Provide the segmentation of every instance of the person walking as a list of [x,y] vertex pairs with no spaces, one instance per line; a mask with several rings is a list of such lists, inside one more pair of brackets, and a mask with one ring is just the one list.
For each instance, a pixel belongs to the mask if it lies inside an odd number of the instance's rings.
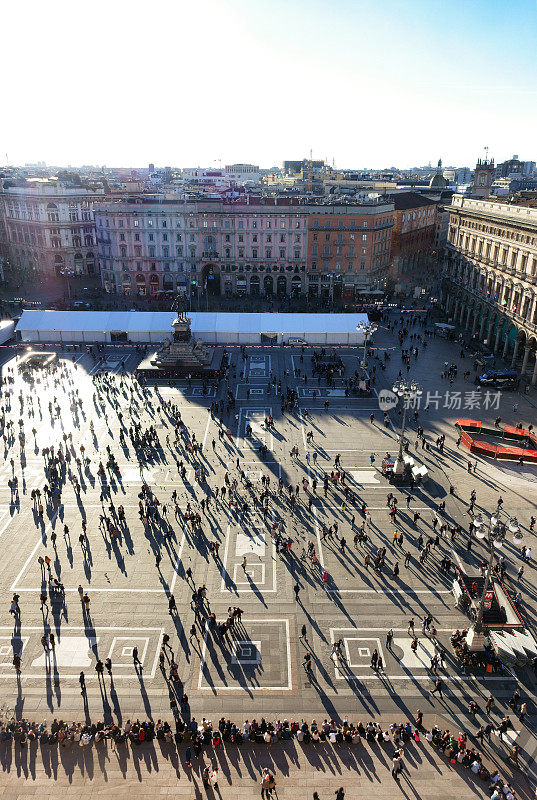
[[344,800],[345,794],[343,787],[338,787],[340,788],[335,791],[335,796],[336,800]]
[[443,695],[442,691],[443,687],[443,683],[441,679],[437,678],[434,683],[434,689],[429,693],[434,694],[438,693],[439,695],[441,700],[443,700]]
[[192,642],[193,637],[195,639],[197,644],[199,644],[199,641],[197,629],[195,624],[192,624],[190,631],[189,640],[190,644]]
[[140,669],[141,671],[142,667],[142,663],[139,658],[138,651],[138,649],[135,645],[132,652],[133,660],[133,664],[136,670],[139,664]]
[[86,688],[85,675],[83,671],[81,671],[79,677],[79,682],[81,689],[81,694],[84,696],[86,693]]
[[214,790],[218,790],[218,786],[219,774],[218,768],[215,766],[211,772],[210,775],[210,779],[213,789]]
[[295,598],[296,602],[299,602],[300,585],[297,583],[296,583],[293,588],[295,594]]

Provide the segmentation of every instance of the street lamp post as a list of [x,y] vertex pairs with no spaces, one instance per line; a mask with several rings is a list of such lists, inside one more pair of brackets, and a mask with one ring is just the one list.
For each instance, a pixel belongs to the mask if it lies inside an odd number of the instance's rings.
[[420,385],[413,381],[409,383],[402,380],[393,385],[393,391],[399,398],[403,400],[403,411],[402,426],[399,441],[399,447],[398,456],[394,466],[394,475],[403,476],[405,468],[403,458],[404,436],[406,424],[406,416],[408,407],[410,400],[414,400],[422,395],[423,391]]
[[360,382],[360,390],[364,391],[366,387],[367,355],[367,345],[373,334],[377,331],[378,327],[377,325],[370,323],[365,324],[361,323],[355,327],[359,333],[364,333],[364,349],[363,360],[360,366],[363,370]]
[[515,545],[519,546],[524,539],[516,517],[512,517],[507,524],[500,520],[500,507],[491,516],[488,522],[484,521],[482,515],[478,514],[473,521],[476,537],[481,540],[487,539],[490,548],[489,559],[482,592],[475,621],[470,628],[466,638],[468,649],[474,651],[483,650],[487,627],[482,623],[494,565],[496,551],[502,547],[507,537],[507,529],[513,534],[513,541]]
[[72,295],[71,294],[71,288],[70,279],[75,273],[73,269],[65,268],[60,271],[60,274],[66,278],[67,288],[68,299],[70,300]]

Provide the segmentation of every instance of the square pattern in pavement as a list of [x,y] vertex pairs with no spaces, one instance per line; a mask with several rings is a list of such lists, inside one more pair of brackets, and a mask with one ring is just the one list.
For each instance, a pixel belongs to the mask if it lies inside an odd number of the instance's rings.
[[[386,503],[387,486],[379,471],[384,453],[396,454],[399,416],[392,412],[393,427],[384,427],[375,398],[347,397],[340,377],[331,388],[312,378],[309,358],[278,348],[250,348],[246,364],[234,349],[227,389],[236,403],[226,411],[227,387],[203,387],[199,381],[147,387],[144,395],[130,378],[137,358],[129,353],[115,354],[103,366],[115,391],[96,395],[92,378],[102,368],[85,353],[75,363],[59,358],[66,370],[60,385],[40,375],[34,388],[16,374],[11,406],[22,389],[24,396],[24,459],[13,445],[7,446],[0,472],[0,546],[3,568],[0,580],[5,597],[19,592],[23,619],[15,627],[5,602],[0,613],[0,681],[9,703],[21,696],[11,663],[14,650],[22,655],[21,684],[28,714],[41,689],[50,710],[78,708],[77,675],[81,669],[94,678],[96,660],[111,657],[126,709],[136,710],[142,701],[132,650],[137,647],[143,670],[143,692],[155,708],[168,708],[168,687],[157,667],[163,633],[171,636],[164,666],[174,661],[194,708],[202,708],[217,696],[227,714],[252,702],[252,696],[291,697],[297,714],[318,706],[323,693],[330,693],[346,714],[359,703],[355,688],[358,681],[388,705],[395,690],[418,697],[430,681],[431,639],[421,633],[420,620],[425,613],[433,614],[440,644],[449,652],[448,633],[466,621],[453,607],[450,579],[438,570],[441,557],[448,554],[470,571],[484,557],[478,548],[469,553],[462,542],[443,539],[422,565],[418,559],[418,536],[434,536],[432,522],[437,501],[445,496],[447,464],[439,466],[436,454],[420,453],[435,476],[430,485],[416,491],[407,510],[405,492],[396,491],[400,509],[394,529],[403,534],[403,546],[395,541]],[[60,506],[46,505],[40,520],[30,498],[31,489],[44,487],[42,448],[72,445]],[[210,607],[221,620],[231,605],[243,608],[243,622],[224,639],[198,624],[198,640],[186,635],[194,620],[187,569],[196,585],[205,584]],[[353,536],[364,520],[358,508],[344,507],[342,488],[331,481],[326,497],[321,486],[325,474],[334,472],[338,453],[350,487],[371,515],[366,546],[354,547]],[[156,429],[161,445],[140,468],[129,440],[121,446],[119,411],[128,429],[132,419]],[[188,505],[201,512],[200,501],[223,485],[226,472],[236,480],[240,499],[249,501],[246,513],[214,499],[202,514],[201,529],[193,529],[182,515]],[[203,444],[203,453],[194,460],[182,444],[175,446],[173,424],[161,405],[162,399],[176,405],[191,437]],[[282,377],[282,385],[298,388],[299,409],[281,416],[279,399],[269,381],[271,374]],[[146,481],[160,501],[159,518],[144,524],[137,511],[142,481]],[[126,523],[112,541],[103,523],[111,504],[125,506]],[[251,500],[243,478],[259,493],[262,478],[269,478],[272,497],[267,514]],[[516,497],[513,473],[507,477],[505,499],[522,520],[529,515],[527,502]],[[54,595],[37,559],[46,555],[51,558],[51,574],[65,586],[65,596]],[[467,525],[465,488],[460,488],[461,501],[450,499],[446,515]],[[116,457],[121,475],[101,480],[96,472],[99,461],[106,462],[108,451]],[[366,552],[373,556],[378,546],[386,546],[386,566],[380,574],[364,563]],[[451,423],[439,415],[428,422],[436,431],[446,430],[452,459],[457,463]],[[466,691],[452,660],[447,658],[444,676],[458,693]],[[416,654],[411,651],[405,624],[415,616],[420,643]],[[277,490],[278,479],[298,490],[294,510]],[[372,674],[370,661],[373,648],[382,653],[386,678]],[[273,536],[277,522],[291,550],[279,553]],[[77,594],[79,584],[91,597],[90,614],[85,616]],[[343,353],[348,373],[358,368],[359,355],[351,351]],[[300,667],[306,650],[313,652],[312,678]],[[195,477],[195,465],[205,465],[208,483],[200,486]],[[79,469],[74,463],[83,443],[90,464]],[[343,658],[331,658],[331,644],[343,638]],[[51,676],[68,690],[60,694],[46,691]],[[377,386],[391,385],[399,365],[393,365]],[[41,637],[55,634],[55,651],[45,652]],[[168,614],[168,596],[174,593],[178,615]],[[500,690],[511,691],[509,674],[495,684]],[[82,518],[87,522],[87,544],[79,544]],[[7,486],[12,476],[18,478],[18,500]],[[395,628],[392,649],[385,648],[386,631]],[[509,544],[504,550],[518,569],[516,551]],[[212,416],[208,408],[215,397],[223,406]],[[79,498],[72,487],[75,474],[82,486]],[[211,555],[210,542],[220,544],[218,559]],[[47,605],[41,610],[38,594],[47,591]],[[337,521],[339,534],[321,535]],[[171,492],[177,492],[180,510],[176,515]],[[274,429],[266,429],[265,416],[274,416]],[[434,366],[424,362],[424,383]],[[308,541],[315,547],[315,561],[307,553]],[[398,579],[391,577],[396,561],[401,569]],[[403,566],[405,552],[412,553],[409,567]],[[78,389],[81,405],[75,405],[73,390]],[[322,568],[329,572],[326,586],[321,579]],[[182,461],[186,469],[184,482],[178,470]],[[267,445],[268,455],[260,455],[259,444]],[[126,359],[126,376],[121,374],[121,360]],[[479,493],[493,492],[483,485]]]

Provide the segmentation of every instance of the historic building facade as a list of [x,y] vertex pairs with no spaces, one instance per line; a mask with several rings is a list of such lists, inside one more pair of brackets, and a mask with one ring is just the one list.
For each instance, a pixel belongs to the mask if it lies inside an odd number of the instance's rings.
[[310,206],[308,210],[307,290],[310,296],[325,296],[354,298],[362,293],[385,288],[390,261],[391,233],[394,222],[394,204],[385,201],[351,205]]
[[95,209],[99,260],[103,284],[106,290],[125,294],[156,295],[164,291],[186,293],[191,290],[200,290],[215,294],[296,295],[304,293],[306,284],[307,226],[308,215],[304,206],[274,200],[240,205],[232,202],[206,200],[186,203],[152,196],[98,204]]
[[450,216],[448,240],[445,250],[442,296],[444,306],[454,320],[472,336],[484,343],[496,354],[500,355],[530,379],[533,384],[537,384],[537,209],[507,204],[485,199],[469,199],[456,194],[449,209]]
[[96,204],[95,210],[99,263],[103,284],[107,291],[125,294],[156,295],[166,291],[184,293],[196,291],[230,295],[244,294],[274,296],[333,296],[382,287],[390,255],[393,202],[311,206],[286,198],[249,199],[240,203],[217,200],[183,202],[154,195]]
[[394,202],[394,224],[391,240],[391,250],[392,280],[396,283],[402,283],[419,284],[419,278],[427,268],[430,268],[430,262],[435,246],[437,227],[437,201],[416,192],[402,192],[391,195]]
[[92,203],[103,196],[80,187],[73,187],[49,182],[47,183],[8,187],[0,193],[0,214],[3,218],[3,252],[9,269],[19,272],[29,277],[35,273],[44,277],[63,274],[97,274],[97,245]]

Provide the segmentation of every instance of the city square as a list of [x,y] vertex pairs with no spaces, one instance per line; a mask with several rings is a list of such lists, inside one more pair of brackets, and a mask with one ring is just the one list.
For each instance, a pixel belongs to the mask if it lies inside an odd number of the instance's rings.
[[0,800],[124,800],[179,796],[189,800],[479,800],[537,800],[537,304],[536,3],[335,0],[329,3],[222,0],[93,3],[91,9],[62,0],[3,4],[0,170]]
[[[339,349],[346,371],[328,384],[312,374],[311,348],[231,347],[226,379],[209,386],[196,379],[137,382],[133,375],[140,356],[129,349],[110,348],[97,358],[85,350],[69,355],[60,351],[52,371],[33,372],[31,382],[17,370],[20,357],[11,352],[2,367],[2,378],[14,378],[5,397],[6,418],[14,421],[5,440],[0,527],[3,596],[19,595],[20,620],[3,604],[0,632],[0,677],[4,707],[25,718],[102,720],[120,725],[130,718],[172,718],[171,709],[186,694],[185,719],[291,719],[304,720],[381,718],[389,724],[422,711],[426,719],[457,728],[476,725],[467,705],[474,699],[482,712],[491,692],[499,719],[518,685],[532,704],[536,678],[529,668],[490,675],[465,674],[449,645],[452,632],[469,624],[454,602],[451,576],[439,569],[446,556],[466,574],[477,574],[487,552],[477,539],[467,546],[470,494],[477,491],[476,511],[492,512],[501,494],[506,513],[517,518],[529,547],[532,537],[534,467],[476,459],[470,476],[454,423],[468,404],[476,415],[476,399],[456,343],[429,338],[413,360],[408,375],[424,389],[419,406],[407,415],[405,442],[430,475],[423,487],[391,487],[380,469],[385,456],[396,458],[402,419],[397,407],[384,416],[376,396],[399,379],[401,362],[393,331],[380,324],[366,365],[374,384],[370,397],[345,393],[345,378],[363,370],[364,347]],[[532,624],[534,563],[524,563],[524,579],[517,581],[521,556],[506,542],[507,583],[522,592],[524,617]],[[528,424],[533,417],[534,403],[522,396],[515,415],[510,393],[504,393],[478,412]],[[462,528],[458,537],[442,534],[427,560],[421,561],[418,537],[435,535],[435,517]],[[534,736],[514,719],[508,743],[520,746],[520,758],[532,767]],[[62,492],[44,501],[44,464],[61,450],[57,483]],[[127,431],[135,423],[157,435],[136,451]],[[441,364],[459,362],[458,380],[446,385]],[[290,389],[296,391],[297,405],[281,412],[281,398]],[[234,607],[242,613],[229,632],[219,630]],[[343,485],[327,477],[342,468],[352,501],[343,494]],[[391,490],[400,502],[394,525],[386,497]],[[387,549],[381,570],[374,569],[372,558],[381,547]],[[443,699],[430,694],[438,673],[444,683]],[[440,673],[430,667],[436,652],[444,653]],[[414,441],[421,423],[429,450]],[[506,745],[494,744],[492,756],[506,758]],[[110,673],[100,674],[95,666],[110,659]],[[216,495],[227,484],[235,502]],[[372,669],[373,652],[382,658],[382,670]],[[409,631],[410,619],[416,622],[417,648]],[[205,587],[198,609],[192,590]],[[25,440],[15,439],[19,413]],[[13,653],[20,654],[20,676],[13,667]],[[441,434],[447,439],[442,453],[434,442]],[[430,614],[435,636],[421,620]],[[178,419],[186,428],[174,438]],[[366,542],[354,536],[364,526]],[[269,500],[258,501],[264,488]],[[86,682],[81,696],[80,672]]]

